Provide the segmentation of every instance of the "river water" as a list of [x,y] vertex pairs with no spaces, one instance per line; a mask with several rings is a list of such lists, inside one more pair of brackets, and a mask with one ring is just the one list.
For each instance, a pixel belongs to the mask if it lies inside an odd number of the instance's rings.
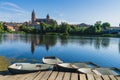
[[58,57],[65,62],[92,62],[98,64],[99,66],[106,67],[115,67],[120,68],[120,38],[101,37],[91,37],[73,36],[64,36],[46,35],[39,35],[21,34],[0,34],[0,70],[4,70],[8,65],[17,62],[27,62],[36,63],[41,62],[41,59],[45,56],[54,56]]

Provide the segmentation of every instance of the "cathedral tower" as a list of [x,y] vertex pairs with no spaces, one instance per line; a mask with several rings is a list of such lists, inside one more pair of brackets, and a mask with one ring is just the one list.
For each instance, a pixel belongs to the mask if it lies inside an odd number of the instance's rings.
[[50,18],[49,14],[47,14],[46,19],[49,20]]
[[31,16],[32,25],[34,22],[35,24],[36,18],[36,16],[34,11],[33,9]]

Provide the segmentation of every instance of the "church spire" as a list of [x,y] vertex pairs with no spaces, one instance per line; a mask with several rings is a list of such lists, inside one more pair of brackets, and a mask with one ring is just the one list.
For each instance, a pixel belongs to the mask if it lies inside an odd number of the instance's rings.
[[47,14],[46,19],[49,20],[50,18],[49,14]]
[[31,16],[31,20],[33,24],[36,20],[36,17],[35,12],[33,9]]

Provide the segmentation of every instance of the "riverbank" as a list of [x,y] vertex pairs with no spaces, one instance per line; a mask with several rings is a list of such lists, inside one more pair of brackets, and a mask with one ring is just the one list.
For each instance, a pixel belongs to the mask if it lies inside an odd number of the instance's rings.
[[120,34],[75,34],[61,33],[28,33],[21,31],[17,31],[19,32],[10,32],[0,33],[1,34],[31,34],[44,35],[52,35],[65,36],[78,36],[91,37],[120,37]]

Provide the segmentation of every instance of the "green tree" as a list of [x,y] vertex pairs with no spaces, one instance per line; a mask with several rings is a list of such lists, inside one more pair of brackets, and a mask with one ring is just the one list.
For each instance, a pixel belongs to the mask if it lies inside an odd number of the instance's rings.
[[54,31],[55,32],[58,26],[57,22],[54,20],[53,20],[51,25],[52,29],[52,31]]
[[95,33],[97,33],[101,32],[102,28],[101,21],[97,21],[94,25],[95,29]]
[[85,33],[88,34],[95,34],[96,32],[96,30],[94,26],[93,25],[85,29]]
[[4,29],[3,24],[4,23],[0,22],[0,32],[4,32]]
[[102,29],[105,30],[109,28],[110,28],[110,23],[106,22],[102,24]]
[[60,31],[64,33],[67,33],[68,34],[70,30],[70,25],[64,22],[62,22],[60,26]]
[[43,22],[40,23],[41,31],[42,32],[46,32],[47,24],[46,24]]

